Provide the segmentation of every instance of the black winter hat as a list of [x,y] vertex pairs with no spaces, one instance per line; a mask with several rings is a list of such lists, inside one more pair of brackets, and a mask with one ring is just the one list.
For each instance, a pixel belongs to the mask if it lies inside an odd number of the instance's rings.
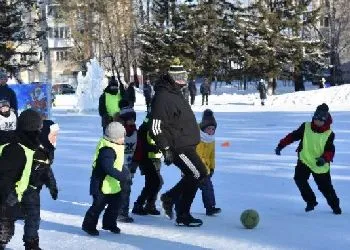
[[329,116],[329,108],[327,104],[325,103],[323,103],[317,107],[315,112],[313,116],[313,118],[314,120],[327,121],[327,120]]
[[32,109],[28,109],[24,111],[23,111],[18,118],[17,126],[18,130],[25,131],[39,131],[42,127],[43,122],[42,121],[41,115],[36,111]]
[[217,125],[213,112],[211,109],[206,109],[203,113],[202,120],[200,124],[200,129],[203,130],[207,127],[210,126],[214,126],[216,130]]

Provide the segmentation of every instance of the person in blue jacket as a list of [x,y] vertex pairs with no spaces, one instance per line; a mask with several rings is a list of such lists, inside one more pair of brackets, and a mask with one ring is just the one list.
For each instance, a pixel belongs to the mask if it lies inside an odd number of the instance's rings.
[[93,203],[86,213],[82,226],[83,231],[93,236],[98,236],[99,232],[96,228],[100,214],[105,210],[102,222],[102,229],[110,231],[113,233],[119,234],[120,230],[117,226],[117,219],[121,201],[120,200],[121,187],[120,182],[122,182],[130,180],[130,173],[127,171],[123,171],[124,153],[124,146],[125,130],[122,124],[118,122],[111,122],[107,126],[103,136],[98,143],[93,162],[93,167],[90,185],[90,193],[93,197]]

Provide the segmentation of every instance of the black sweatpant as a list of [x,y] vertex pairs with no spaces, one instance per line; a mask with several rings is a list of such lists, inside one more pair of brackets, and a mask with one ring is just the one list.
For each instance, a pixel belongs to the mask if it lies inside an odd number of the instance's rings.
[[148,206],[154,206],[157,199],[158,192],[159,192],[163,184],[163,179],[160,173],[161,163],[160,159],[146,159],[142,164],[142,166],[140,166],[145,177],[145,185],[136,201],[136,203],[142,206],[143,206],[146,201]]
[[14,234],[15,226],[15,220],[13,210],[14,212],[14,207],[11,207],[4,203],[6,202],[0,198],[0,245],[6,245],[10,240]]
[[333,209],[339,207],[339,200],[336,194],[331,181],[330,171],[326,173],[322,174],[313,173],[306,165],[299,161],[295,168],[295,172],[294,179],[304,201],[311,204],[316,202],[316,197],[308,182],[310,175],[312,174],[320,192],[323,194],[326,199],[329,206]]
[[208,104],[208,94],[202,94],[202,105],[204,105],[204,101],[207,106]]
[[[92,206],[88,210],[84,218],[83,225],[84,228],[92,229],[96,229],[99,217],[103,210],[105,209],[102,222],[103,226],[109,228],[113,228],[117,226],[117,219],[120,203],[120,192],[117,194],[106,194],[100,193],[93,196],[93,202]],[[106,205],[108,205],[106,209],[105,208]]]
[[184,214],[189,214],[192,203],[194,199],[199,186],[200,181],[207,176],[207,169],[198,155],[194,147],[190,147],[181,150],[175,154],[174,164],[183,172],[183,176],[179,182],[171,189],[164,194],[170,198],[177,203],[176,210],[178,216]]
[[193,94],[190,94],[190,101],[191,105],[193,105],[195,101],[195,96],[197,95]]
[[33,187],[28,187],[28,188],[24,193],[21,203],[22,209],[24,213],[25,217],[24,218],[24,230],[23,241],[30,241],[39,238],[38,232],[40,225],[40,190],[32,188]]

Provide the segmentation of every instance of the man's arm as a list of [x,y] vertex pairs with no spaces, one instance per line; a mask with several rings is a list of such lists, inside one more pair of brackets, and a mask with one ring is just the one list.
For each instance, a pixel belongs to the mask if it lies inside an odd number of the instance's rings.
[[153,137],[155,141],[157,146],[161,149],[166,149],[170,147],[170,143],[166,137],[166,134],[164,133],[168,128],[168,123],[169,119],[167,101],[165,100],[161,100],[164,98],[159,98],[159,96],[157,96],[157,97],[153,99],[151,110],[152,110],[152,117],[150,131],[151,137]]

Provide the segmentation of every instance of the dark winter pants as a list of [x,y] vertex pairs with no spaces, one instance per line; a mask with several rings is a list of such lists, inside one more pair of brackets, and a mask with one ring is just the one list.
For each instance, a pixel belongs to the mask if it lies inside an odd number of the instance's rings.
[[[112,228],[116,227],[116,223],[120,204],[120,193],[116,194],[109,194],[107,195],[100,193],[93,196],[93,203],[86,213],[83,223],[83,227],[89,229],[96,229],[99,217],[103,210],[105,209],[102,222],[103,227]],[[106,210],[105,208],[106,204],[107,206]]]
[[159,192],[163,184],[163,179],[160,173],[160,168],[161,164],[160,159],[147,159],[142,165],[142,172],[144,173],[145,179],[145,185],[141,192],[140,196],[137,198],[136,203],[142,206],[143,206],[146,201],[147,201],[147,206],[153,207],[154,206],[157,199],[158,192]]
[[191,147],[182,150],[176,153],[175,154],[174,164],[183,172],[183,176],[179,182],[171,189],[164,194],[170,198],[177,203],[176,209],[177,215],[185,214],[189,214],[192,203],[194,199],[199,186],[200,181],[207,176],[207,171],[205,166],[196,152],[195,147]]
[[194,94],[190,94],[190,99],[191,105],[193,105],[195,101],[195,95]]
[[298,187],[302,197],[305,202],[311,204],[316,202],[316,197],[308,182],[311,173],[320,191],[324,196],[326,198],[327,202],[332,209],[339,207],[339,200],[332,185],[331,177],[330,172],[323,174],[318,174],[311,172],[310,168],[309,168],[304,164],[298,161],[298,165],[295,168],[295,173],[294,178],[295,182]]
[[204,105],[204,100],[206,103],[207,106],[208,104],[208,94],[202,94],[202,105]]
[[[121,188],[121,193],[120,191],[121,197],[121,202],[119,214],[121,215],[125,215],[125,216],[129,214],[129,210],[130,198],[131,192],[132,180],[128,180],[130,181],[120,182]],[[127,169],[123,169],[123,171],[130,171],[125,165],[122,167]]]
[[145,100],[148,113],[150,111],[151,103],[152,98],[149,97],[145,97]]
[[39,237],[38,232],[40,225],[40,190],[37,190],[30,187],[28,187],[23,196],[21,204],[25,216],[24,225],[24,232],[23,241],[29,241],[40,238]]
[[214,207],[216,205],[215,198],[214,190],[212,182],[210,176],[206,176],[200,183],[199,188],[201,189],[202,193],[202,198],[204,206],[207,209]]
[[2,203],[0,200],[0,245],[6,245],[10,240],[14,234],[15,224],[14,216],[13,211],[13,207],[6,206],[3,201]]

